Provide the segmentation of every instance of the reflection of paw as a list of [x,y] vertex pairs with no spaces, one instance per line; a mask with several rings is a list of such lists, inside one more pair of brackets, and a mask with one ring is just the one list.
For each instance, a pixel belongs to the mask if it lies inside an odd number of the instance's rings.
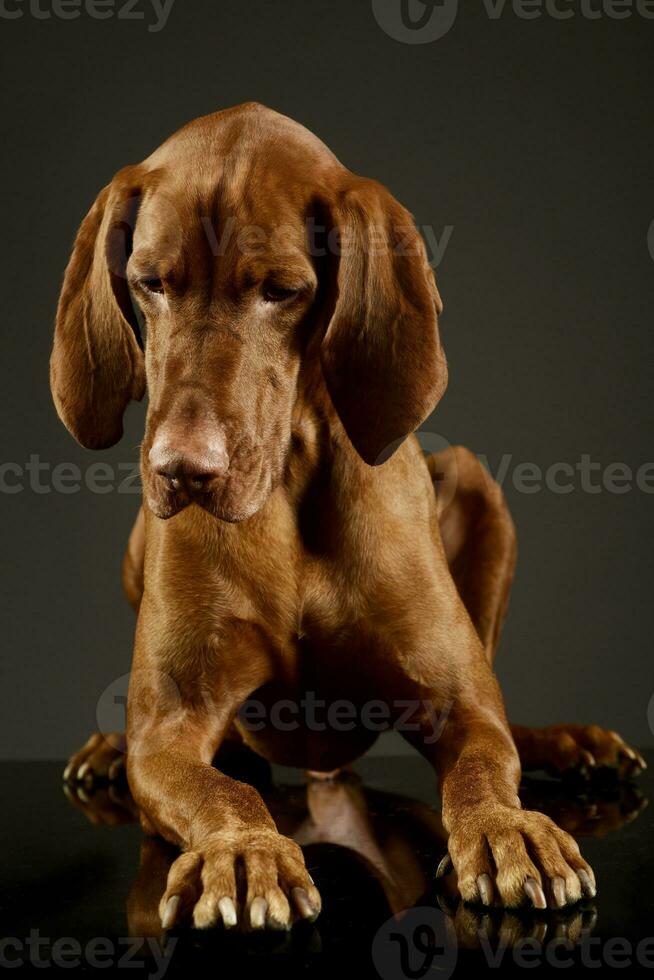
[[[590,867],[581,856],[576,842],[544,814],[500,805],[491,805],[468,810],[448,838],[448,852],[457,875],[459,892],[465,901],[491,906],[495,901],[506,907],[516,907],[529,902],[536,908],[559,908],[578,901],[584,894],[592,897],[595,893],[594,875]],[[446,863],[439,871],[444,872],[447,868]]]
[[645,761],[640,754],[626,744],[619,734],[613,731],[603,729],[596,725],[581,725],[567,724],[550,726],[532,731],[531,736],[537,744],[537,755],[545,760],[546,767],[556,773],[579,772],[585,775],[599,767],[609,768],[617,771],[619,776],[624,777],[637,774],[646,767]]
[[96,777],[116,781],[122,778],[125,772],[126,748],[126,739],[124,733],[93,733],[81,749],[70,757],[63,774],[63,781],[91,783]]
[[138,809],[127,787],[126,782],[114,783],[100,787],[79,782],[75,783],[68,782],[63,784],[64,793],[70,803],[84,814],[91,823],[98,825],[120,825],[137,821],[139,817]]
[[519,916],[514,912],[495,908],[491,910],[473,907],[439,892],[436,897],[440,908],[446,915],[449,935],[455,941],[458,948],[469,949],[505,947],[511,949],[527,940],[542,946],[551,939],[566,939],[575,944],[581,939],[582,933],[591,934],[597,921],[597,910],[591,905],[569,907],[553,912],[538,913],[522,911]]
[[295,842],[271,830],[252,830],[212,835],[201,849],[183,853],[173,863],[168,874],[166,889],[159,906],[162,928],[169,929],[175,924],[190,920],[196,928],[209,928],[221,923],[226,929],[239,925],[244,929],[289,929],[294,918],[315,920],[321,908],[320,895],[306,869],[301,849]]
[[648,800],[644,797],[635,784],[628,782],[615,783],[599,788],[597,784],[584,785],[584,793],[573,797],[558,784],[550,780],[523,780],[520,795],[524,806],[547,813],[559,827],[576,837],[604,837],[637,819],[648,805]]

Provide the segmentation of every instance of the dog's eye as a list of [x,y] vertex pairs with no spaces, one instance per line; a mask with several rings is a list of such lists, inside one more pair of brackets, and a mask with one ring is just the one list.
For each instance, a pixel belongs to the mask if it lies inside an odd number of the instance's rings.
[[263,293],[264,299],[268,302],[282,302],[291,298],[297,295],[298,290],[293,288],[285,287],[272,283],[268,283],[264,285]]
[[150,278],[139,281],[141,288],[146,292],[150,293],[163,294],[164,290],[164,287],[161,279],[157,278]]

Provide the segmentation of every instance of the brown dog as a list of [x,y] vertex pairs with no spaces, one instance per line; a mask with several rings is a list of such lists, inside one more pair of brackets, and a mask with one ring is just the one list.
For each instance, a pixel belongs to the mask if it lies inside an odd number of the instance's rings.
[[[279,833],[258,792],[212,765],[220,745],[238,738],[269,760],[325,773],[348,764],[374,743],[383,713],[433,765],[440,782],[449,851],[462,897],[473,902],[562,906],[594,892],[593,874],[572,838],[541,813],[522,810],[517,794],[521,764],[559,769],[603,763],[630,766],[641,761],[616,734],[583,726],[509,730],[492,664],[514,569],[515,533],[501,493],[471,453],[460,448],[425,460],[412,433],[433,409],[446,388],[447,372],[437,326],[442,304],[421,241],[410,216],[381,185],[349,173],[320,141],[298,124],[257,104],[248,104],[191,122],[141,164],[122,170],[101,193],[81,226],[62,289],[51,366],[52,393],[60,416],[77,441],[93,449],[112,445],[121,437],[124,407],[148,388],[149,408],[141,459],[145,498],[126,555],[123,581],[138,618],[128,709],[127,775],[145,827],[180,846],[160,907],[164,928],[191,916],[196,926],[287,927],[294,915],[315,917],[321,903],[297,844]],[[116,771],[116,750],[96,734],[67,767],[68,778]],[[329,725],[306,716],[309,700],[341,712]],[[130,293],[148,325],[144,358]]]

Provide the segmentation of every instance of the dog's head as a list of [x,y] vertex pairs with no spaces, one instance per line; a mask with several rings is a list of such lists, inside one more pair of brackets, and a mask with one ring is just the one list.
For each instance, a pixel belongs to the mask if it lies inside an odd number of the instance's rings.
[[[314,353],[337,414],[358,454],[371,465],[382,463],[432,410],[446,388],[447,369],[438,334],[440,300],[422,241],[410,216],[381,185],[349,173],[319,140],[298,124],[259,105],[249,104],[197,120],[179,131],[142,164],[122,170],[99,195],[79,231],[61,292],[51,364],[51,385],[58,413],[77,441],[89,448],[106,448],[121,439],[124,407],[148,390],[149,406],[142,458],[146,497],[153,512],[168,518],[193,501],[223,520],[239,521],[256,513],[283,476],[302,371]],[[134,304],[140,308],[147,332],[143,346]]]

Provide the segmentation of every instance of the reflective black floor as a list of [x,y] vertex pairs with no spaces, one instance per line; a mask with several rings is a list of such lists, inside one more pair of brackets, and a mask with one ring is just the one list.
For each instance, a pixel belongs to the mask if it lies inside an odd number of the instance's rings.
[[495,909],[486,914],[458,904],[451,893],[434,888],[433,872],[444,851],[444,839],[434,798],[432,771],[418,758],[366,759],[357,767],[361,778],[306,786],[301,774],[279,769],[268,786],[264,775],[258,780],[280,829],[302,843],[310,870],[323,895],[324,911],[314,926],[296,927],[290,935],[251,937],[179,930],[161,947],[156,906],[174,850],[157,840],[144,838],[133,818],[130,797],[99,788],[85,799],[64,795],[59,763],[8,763],[2,765],[3,804],[0,810],[0,839],[3,869],[0,909],[0,967],[51,973],[74,970],[143,977],[323,977],[379,977],[385,980],[456,977],[472,967],[525,975],[534,969],[600,972],[625,968],[654,974],[654,872],[652,810],[645,805],[654,788],[651,767],[634,783],[620,785],[608,778],[570,787],[543,778],[524,782],[523,804],[546,812],[577,837],[598,878],[599,894],[596,900],[565,913],[507,914]]

